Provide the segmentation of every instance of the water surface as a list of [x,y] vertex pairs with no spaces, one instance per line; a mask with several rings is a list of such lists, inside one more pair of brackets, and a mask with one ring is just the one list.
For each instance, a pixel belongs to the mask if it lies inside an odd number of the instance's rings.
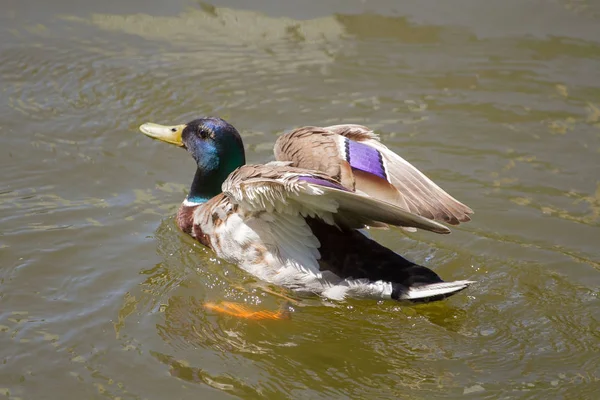
[[[331,1],[281,2],[270,0],[199,3],[184,1],[77,2],[39,1],[4,3],[0,23],[0,166],[3,178],[0,184],[0,393],[10,398],[138,399],[257,398],[441,398],[595,398],[600,387],[600,249],[600,7],[587,1],[487,2],[468,0],[452,3],[429,0],[406,5],[387,0],[335,2]],[[178,232],[172,219],[194,173],[193,160],[181,150],[149,140],[136,130],[145,121],[180,123],[201,115],[218,115],[231,121],[242,133],[250,163],[272,160],[272,146],[278,134],[298,126],[360,123],[376,129],[383,141],[475,210],[474,220],[446,236],[427,233],[405,234],[395,230],[374,232],[378,240],[409,258],[434,268],[443,278],[477,280],[473,288],[441,303],[405,307],[391,302],[355,301],[329,303],[316,298],[301,300],[290,321],[250,322],[213,314],[202,307],[204,301],[242,301],[258,308],[277,309],[283,302],[267,288]]]

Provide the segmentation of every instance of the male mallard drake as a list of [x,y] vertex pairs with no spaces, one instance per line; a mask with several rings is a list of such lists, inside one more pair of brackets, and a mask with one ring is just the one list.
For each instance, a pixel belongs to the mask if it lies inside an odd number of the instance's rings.
[[246,165],[242,138],[234,127],[221,118],[200,118],[183,125],[165,126],[148,123],[139,128],[147,136],[188,149],[196,161],[197,169],[189,193],[178,211],[177,222],[180,229],[214,251],[217,255],[265,281],[299,291],[316,293],[331,299],[342,299],[346,296],[418,301],[433,301],[452,295],[468,287],[471,281],[444,282],[434,271],[409,261],[364,235],[358,230],[365,227],[399,226],[409,230],[417,228],[439,233],[449,233],[450,229],[434,220],[455,224],[470,220],[471,209],[453,198],[410,164],[382,144],[376,134],[366,127],[355,125],[340,125],[328,127],[304,127],[278,137],[275,146],[276,161],[261,165]]

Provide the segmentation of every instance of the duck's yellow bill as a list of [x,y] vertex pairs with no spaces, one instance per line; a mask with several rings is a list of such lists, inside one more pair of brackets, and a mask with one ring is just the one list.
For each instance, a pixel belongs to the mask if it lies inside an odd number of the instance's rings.
[[172,126],[166,126],[153,123],[145,123],[139,127],[140,131],[151,138],[156,139],[161,141],[179,146],[184,146],[182,139],[182,133],[187,124],[176,125]]

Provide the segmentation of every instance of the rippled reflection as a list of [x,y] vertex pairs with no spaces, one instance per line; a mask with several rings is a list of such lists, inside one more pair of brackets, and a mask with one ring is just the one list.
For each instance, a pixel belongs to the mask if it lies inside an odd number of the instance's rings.
[[[10,2],[0,17],[0,88],[0,166],[4,174],[0,186],[0,301],[1,393],[14,398],[42,398],[51,390],[56,398],[382,398],[536,397],[594,398],[598,380],[598,331],[600,188],[598,156],[600,152],[600,44],[593,33],[599,14],[591,2],[562,1],[531,9],[524,2],[469,4],[458,11],[442,2],[350,4],[306,3],[310,17],[283,17],[292,6],[263,0],[244,4],[246,10],[194,3],[183,9],[177,2],[98,4],[81,1],[76,11],[60,1],[29,7]],[[290,321],[244,321],[208,311],[204,302],[237,301],[257,309],[277,310],[284,302],[275,289],[228,265],[178,231],[172,219],[193,175],[193,162],[183,151],[158,145],[136,134],[138,124],[150,120],[178,123],[205,113],[225,117],[241,130],[250,162],[269,161],[277,134],[297,126],[356,122],[376,128],[386,143],[476,210],[474,221],[444,238],[421,233],[406,235],[393,230],[372,233],[378,241],[452,279],[472,279],[478,282],[469,292],[440,303],[416,306],[370,301],[327,302],[315,297],[296,297]]]

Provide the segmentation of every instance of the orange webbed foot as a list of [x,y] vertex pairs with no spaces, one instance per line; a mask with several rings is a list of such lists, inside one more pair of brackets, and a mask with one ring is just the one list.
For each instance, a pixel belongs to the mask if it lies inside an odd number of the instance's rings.
[[288,306],[284,307],[278,311],[271,311],[267,310],[255,311],[251,310],[248,306],[238,303],[230,302],[223,302],[219,304],[211,303],[204,303],[204,307],[210,310],[232,316],[246,319],[257,320],[277,320],[290,319],[290,312],[287,310]]

